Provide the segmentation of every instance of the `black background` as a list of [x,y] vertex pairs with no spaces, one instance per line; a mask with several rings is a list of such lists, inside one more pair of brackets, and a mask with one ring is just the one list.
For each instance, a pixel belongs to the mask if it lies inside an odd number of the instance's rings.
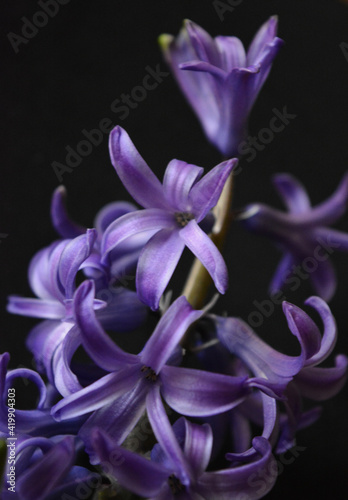
[[[67,144],[74,148],[83,139],[82,130],[97,128],[101,119],[108,118],[124,127],[149,165],[161,177],[165,167],[173,157],[208,168],[220,162],[219,154],[206,141],[198,123],[170,75],[122,120],[109,109],[112,102],[142,83],[147,67],[167,69],[157,44],[157,36],[164,32],[177,34],[183,18],[189,18],[201,25],[213,35],[236,35],[247,45],[258,28],[270,15],[279,14],[279,36],[287,42],[278,57],[251,115],[249,132],[253,135],[269,124],[274,108],[281,110],[284,106],[297,117],[250,163],[244,162],[243,171],[236,180],[234,207],[257,200],[281,206],[271,186],[270,177],[274,172],[292,172],[307,186],[314,205],[332,193],[348,166],[348,62],[339,45],[348,41],[348,4],[331,0],[243,1],[220,20],[212,1],[93,1],[71,0],[27,43],[19,44],[17,55],[7,37],[10,31],[20,36],[24,17],[30,20],[41,9],[35,0],[2,0],[1,5],[1,136],[2,140],[0,233],[9,235],[0,239],[1,303],[1,351],[8,350],[12,353],[12,367],[24,364],[30,366],[31,358],[23,347],[25,336],[35,321],[9,315],[5,312],[6,296],[11,293],[31,296],[26,277],[28,263],[33,254],[56,238],[49,216],[50,196],[59,182],[51,166],[53,160],[64,163]],[[348,498],[347,419],[347,387],[342,393],[324,405],[324,412],[320,422],[298,435],[298,444],[306,448],[292,464],[285,467],[268,499],[344,499]],[[216,306],[216,312],[247,317],[255,308],[253,302],[267,299],[267,285],[280,255],[269,242],[253,237],[234,225],[225,251],[230,273],[231,288]],[[70,212],[75,219],[87,226],[92,226],[95,213],[105,203],[118,199],[130,199],[110,164],[106,134],[102,143],[71,172],[63,174],[63,183],[67,187]],[[339,337],[335,352],[348,353],[348,255],[333,255],[339,279],[337,294],[331,304],[338,323]],[[256,331],[273,345],[286,351],[294,346],[279,307]],[[300,305],[311,292],[306,282],[296,294],[286,291],[286,299]],[[186,265],[180,265],[175,283],[183,283]],[[347,231],[347,215],[337,227]]]

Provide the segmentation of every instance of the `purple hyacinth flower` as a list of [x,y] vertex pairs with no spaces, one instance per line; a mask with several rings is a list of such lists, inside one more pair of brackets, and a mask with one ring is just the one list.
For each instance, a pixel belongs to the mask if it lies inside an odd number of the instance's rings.
[[[315,324],[308,317],[308,324],[306,329],[290,329],[300,342],[301,352],[299,356],[290,356],[280,353],[261,340],[248,324],[239,318],[228,318],[212,316],[216,327],[218,338],[228,351],[242,361],[244,365],[254,376],[266,379],[283,387],[284,395],[289,382],[301,371],[309,354],[318,348],[318,330]],[[270,440],[278,421],[278,412],[276,400],[265,393],[261,393],[256,396],[250,397],[243,404],[243,411],[256,416],[256,420],[263,421],[263,437]],[[236,412],[233,416],[236,426],[247,426],[240,412]],[[240,433],[238,440],[244,441],[242,433]],[[238,449],[242,448],[238,443]]]
[[[296,431],[310,425],[320,416],[321,408],[317,407],[307,411],[303,411],[302,399],[309,399],[315,401],[324,401],[336,395],[343,387],[347,380],[348,368],[348,357],[342,354],[335,356],[335,367],[325,367],[317,366],[327,359],[333,350],[337,339],[337,331],[335,319],[326,303],[318,297],[311,297],[304,302],[315,309],[320,315],[324,328],[323,337],[317,331],[318,347],[314,352],[308,352],[304,366],[289,384],[286,390],[287,401],[285,403],[286,414],[280,415],[280,429],[281,433],[277,447],[277,451],[281,453],[293,445]],[[312,321],[304,311],[294,305],[284,302],[283,307],[289,326],[293,333],[308,330]]]
[[[206,472],[210,459],[213,441],[211,430],[208,424],[201,425],[193,424],[182,417],[171,427],[166,414],[159,409],[155,408],[152,413],[154,429],[158,442],[153,449],[151,455],[151,461],[121,447],[101,429],[94,429],[92,439],[93,445],[101,462],[109,465],[109,470],[120,483],[129,490],[141,496],[155,500],[174,500],[178,498],[185,500],[237,500],[243,498],[250,500],[256,500],[263,497],[273,486],[277,477],[275,463],[269,443],[263,438],[259,437],[252,440],[257,456],[256,460],[238,467]],[[261,470],[266,470],[271,473],[265,482],[256,480]]]
[[334,251],[348,251],[348,234],[326,227],[337,221],[346,212],[348,197],[348,174],[346,174],[334,194],[327,200],[312,208],[307,194],[304,188],[295,178],[288,174],[279,174],[274,177],[274,184],[289,211],[286,213],[263,204],[250,204],[239,217],[242,224],[251,232],[268,237],[274,241],[284,253],[271,283],[269,291],[273,294],[279,291],[284,285],[288,285],[295,290],[303,280],[309,279],[316,293],[327,301],[331,299],[336,289],[336,276],[329,257]]
[[[281,379],[287,379],[288,383],[284,392],[286,399],[283,403],[286,408],[287,413],[279,418],[276,401],[263,393],[247,398],[234,412],[238,417],[237,425],[247,426],[245,416],[249,416],[254,423],[264,422],[262,437],[275,439],[274,432],[276,426],[280,421],[281,433],[277,447],[278,452],[284,451],[294,445],[294,436],[296,431],[312,423],[319,416],[318,407],[303,413],[301,401],[303,397],[318,401],[327,399],[338,393],[345,383],[347,375],[347,357],[342,355],[336,356],[336,366],[332,368],[316,367],[332,353],[336,340],[337,333],[335,321],[327,304],[320,297],[311,297],[305,302],[317,311],[321,318],[324,326],[324,333],[321,337],[318,327],[310,317],[302,310],[294,305],[283,301],[283,309],[290,330],[297,338],[301,346],[301,354],[296,357],[291,357],[275,351],[259,338],[245,322],[237,318],[229,318],[213,317],[216,325],[218,337],[223,345],[232,353],[239,358],[254,375],[263,376],[271,380]],[[236,454],[230,454],[230,459],[236,459]]]
[[276,38],[277,26],[277,17],[272,17],[261,27],[255,36],[247,52],[238,38],[234,37],[219,36],[214,39],[203,29],[193,22],[186,20],[182,29],[177,38],[170,35],[162,35],[159,40],[165,57],[175,76],[182,90],[198,117],[208,139],[227,157],[237,156],[240,151],[239,146],[246,136],[248,116],[255,101],[269,73],[273,61],[283,43],[282,39]]
[[177,160],[172,160],[167,167],[162,185],[139,154],[126,132],[119,125],[110,134],[110,151],[112,163],[122,182],[133,197],[145,209],[122,216],[111,224],[104,233],[102,244],[103,263],[107,263],[111,252],[126,240],[144,231],[152,236],[140,254],[136,275],[136,287],[139,298],[154,310],[158,308],[160,299],[186,246],[190,249],[206,268],[220,293],[224,293],[227,289],[228,275],[225,263],[219,251],[211,240],[199,226],[210,210],[216,205],[225,183],[237,160],[226,161],[218,165],[202,178],[203,168]]
[[[71,239],[60,240],[41,250],[34,256],[30,264],[28,273],[30,286],[38,298],[27,298],[16,296],[10,296],[7,309],[11,313],[46,319],[32,329],[27,339],[27,346],[34,355],[38,368],[46,373],[53,384],[54,377],[51,361],[55,350],[73,326],[72,307],[72,300],[75,289],[76,274],[81,270],[92,269],[99,273],[97,295],[104,298],[104,290],[108,292],[107,283],[108,272],[100,263],[100,256],[94,246],[96,241],[97,233],[95,229],[88,229],[86,233]],[[146,308],[139,300],[134,292],[119,287],[112,290],[107,297],[108,302],[95,298],[93,303],[99,318],[105,327],[122,331],[129,331],[140,325],[146,317]]]
[[[203,416],[216,414],[233,408],[252,392],[253,387],[260,388],[272,396],[278,397],[279,385],[258,378],[236,377],[170,365],[177,356],[176,351],[181,338],[192,323],[201,317],[204,311],[194,311],[184,296],[178,298],[163,315],[152,335],[138,355],[126,353],[113,343],[109,336],[105,333],[97,319],[93,306],[93,283],[84,282],[78,289],[75,296],[75,308],[76,322],[80,331],[78,337],[72,329],[64,340],[61,350],[61,356],[54,361],[57,387],[61,387],[64,398],[52,408],[52,414],[58,421],[92,413],[81,429],[79,434],[86,444],[87,452],[92,453],[90,445],[90,432],[93,427],[100,427],[111,433],[119,443],[123,441],[147,408],[148,413],[155,401],[162,406],[158,389],[169,406],[179,413],[189,416]],[[108,374],[86,387],[82,387],[69,367],[70,360],[81,341],[90,358]],[[91,461],[96,458],[91,454]]]

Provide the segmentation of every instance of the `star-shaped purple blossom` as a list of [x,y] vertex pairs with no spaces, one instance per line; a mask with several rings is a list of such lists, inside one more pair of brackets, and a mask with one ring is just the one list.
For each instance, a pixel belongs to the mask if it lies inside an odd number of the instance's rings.
[[348,174],[344,176],[336,191],[329,199],[312,208],[308,196],[302,184],[289,174],[279,174],[274,177],[274,184],[289,211],[287,213],[263,204],[253,204],[248,206],[238,218],[244,227],[253,233],[268,237],[276,243],[284,253],[270,285],[270,291],[273,295],[285,285],[289,285],[290,289],[296,290],[300,285],[302,280],[309,279],[317,294],[327,301],[331,299],[336,289],[336,276],[329,258],[334,251],[348,251],[348,235],[340,231],[326,227],[334,223],[346,212],[348,199]]
[[203,29],[191,21],[185,21],[182,29],[177,38],[170,35],[161,35],[160,41],[165,57],[173,72],[182,90],[198,117],[209,140],[227,157],[237,156],[239,152],[239,146],[246,136],[248,115],[269,73],[273,61],[283,43],[282,39],[276,38],[277,26],[277,17],[272,17],[259,29],[246,53],[242,43],[237,37],[218,36],[214,39]]
[[112,163],[121,180],[129,192],[138,203],[143,206],[144,210],[127,214],[113,222],[105,231],[102,243],[103,262],[107,263],[111,252],[130,237],[146,231],[152,236],[143,249],[139,258],[136,275],[136,287],[139,298],[153,309],[158,309],[160,299],[177,265],[186,245],[207,269],[220,293],[224,293],[227,289],[228,275],[225,263],[218,249],[199,225],[218,201],[225,183],[237,160],[229,160],[218,165],[202,178],[203,168],[177,160],[172,160],[167,167],[162,185],[139,154],[126,132],[120,127],[116,127],[110,134],[110,151]]
[[[10,296],[7,309],[11,313],[46,319],[32,329],[27,339],[27,346],[34,355],[37,365],[41,371],[45,371],[52,383],[54,378],[52,371],[52,357],[55,350],[73,326],[72,307],[72,299],[76,286],[75,282],[77,273],[81,270],[92,269],[98,276],[98,290],[107,289],[108,270],[100,264],[100,255],[94,247],[96,241],[97,233],[95,229],[88,229],[85,233],[70,239],[60,240],[41,250],[34,256],[30,264],[28,273],[30,286],[37,297],[33,298]],[[94,299],[93,305],[98,312],[99,318],[105,327],[122,331],[129,331],[137,327],[144,321],[146,314],[146,308],[139,300],[134,292],[119,287],[113,289],[113,293],[108,303],[102,300]]]
[[[212,430],[208,424],[200,425],[191,423],[186,418],[181,418],[171,427],[167,417],[161,408],[155,408],[152,416],[156,419],[151,421],[158,441],[151,453],[151,461],[121,447],[101,429],[94,428],[92,440],[94,448],[102,463],[108,464],[108,469],[121,484],[138,495],[155,500],[173,500],[177,499],[188,500],[237,500],[243,498],[250,500],[256,500],[263,497],[274,485],[277,476],[275,468],[275,461],[271,452],[271,447],[265,438],[258,437],[253,440],[257,459],[238,467],[208,472],[206,470],[209,464],[213,442]],[[267,481],[256,480],[260,471],[266,469],[270,473]]]
[[[212,415],[231,409],[252,392],[252,387],[259,388],[274,397],[281,396],[285,385],[258,378],[236,377],[170,365],[178,359],[177,351],[180,340],[190,325],[202,316],[203,311],[195,311],[183,296],[178,298],[163,315],[152,335],[138,355],[126,353],[117,346],[104,331],[97,319],[93,306],[94,289],[92,281],[81,284],[75,295],[75,308],[76,322],[80,331],[77,339],[77,331],[71,330],[64,340],[59,358],[54,360],[57,387],[61,387],[65,397],[52,408],[52,416],[58,420],[62,420],[92,413],[81,429],[79,434],[86,443],[86,449],[90,454],[90,432],[93,427],[100,427],[111,433],[121,444],[146,409],[150,414],[155,401],[161,405],[159,393],[176,412],[189,416],[199,416]],[[107,374],[86,387],[81,386],[68,365],[80,341],[90,357]],[[96,458],[91,456],[92,462]]]
[[[346,382],[348,359],[343,355],[336,356],[335,367],[325,368],[317,366],[329,356],[335,346],[337,335],[336,323],[332,314],[326,303],[320,297],[310,297],[305,303],[315,309],[321,317],[324,327],[324,332],[322,336],[317,326],[308,314],[298,307],[287,302],[283,302],[283,309],[290,330],[297,338],[301,346],[301,354],[296,357],[288,356],[273,349],[260,339],[244,321],[238,318],[226,318],[213,316],[217,331],[218,337],[223,345],[233,354],[238,357],[253,374],[272,380],[288,378],[289,383],[284,392],[287,399],[283,401],[287,413],[279,419],[277,403],[274,399],[263,393],[248,398],[234,411],[240,415],[238,424],[241,428],[246,427],[248,418],[244,415],[249,415],[254,423],[263,422],[263,431],[262,436],[269,439],[273,436],[274,443],[277,435],[273,434],[280,421],[281,433],[277,446],[278,451],[282,452],[293,446],[296,430],[305,427],[314,421],[319,416],[318,407],[303,413],[302,408],[302,397],[318,401],[323,401],[337,394]],[[231,459],[237,458],[235,454],[230,454]],[[240,375],[246,372],[240,370]]]

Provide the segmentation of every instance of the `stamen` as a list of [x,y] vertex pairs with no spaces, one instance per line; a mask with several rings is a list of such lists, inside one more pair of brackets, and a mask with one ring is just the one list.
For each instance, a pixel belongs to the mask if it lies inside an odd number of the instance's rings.
[[185,487],[180,481],[173,473],[168,479],[168,482],[173,494],[175,495],[175,494],[179,493],[185,489]]
[[141,372],[146,373],[145,378],[148,380],[152,382],[156,382],[157,380],[157,375],[155,371],[152,368],[145,365],[143,367],[142,365]]
[[175,213],[175,217],[177,224],[181,227],[185,227],[190,221],[194,219],[194,215],[188,212],[177,212]]

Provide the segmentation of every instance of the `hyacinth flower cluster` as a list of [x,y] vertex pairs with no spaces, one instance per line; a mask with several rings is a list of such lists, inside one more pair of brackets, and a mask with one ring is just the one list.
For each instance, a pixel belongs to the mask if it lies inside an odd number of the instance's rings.
[[[3,464],[1,498],[24,500],[56,500],[64,498],[144,498],[160,500],[257,500],[267,495],[277,480],[276,456],[294,447],[298,431],[314,423],[320,417],[321,403],[337,394],[346,382],[348,359],[343,353],[326,363],[335,346],[338,328],[327,302],[335,291],[336,281],[329,261],[317,248],[320,238],[346,251],[348,236],[329,227],[344,213],[347,205],[348,185],[346,176],[332,197],[312,209],[303,186],[288,174],[278,175],[274,181],[288,208],[288,214],[257,203],[238,212],[239,222],[252,232],[272,238],[285,254],[272,282],[273,292],[286,283],[295,266],[315,257],[319,263],[310,276],[317,296],[308,297],[305,305],[319,317],[316,321],[298,305],[283,301],[284,339],[291,334],[297,339],[299,355],[293,356],[278,351],[266,342],[241,318],[215,314],[206,298],[208,290],[204,272],[221,295],[228,291],[228,269],[221,251],[223,235],[229,215],[230,192],[241,139],[245,138],[248,116],[283,41],[276,37],[277,20],[273,17],[260,28],[246,54],[239,39],[219,36],[213,40],[202,28],[187,20],[178,37],[162,36],[160,40],[166,60],[200,120],[209,140],[228,158],[205,173],[203,168],[173,158],[165,169],[162,182],[155,176],[124,129],[117,125],[110,134],[110,157],[115,171],[136,204],[119,201],[106,205],[97,215],[92,228],[84,228],[71,219],[66,208],[66,190],[60,185],[52,196],[51,217],[59,238],[33,256],[29,266],[29,281],[34,297],[9,296],[8,312],[42,320],[26,336],[26,346],[32,354],[36,369],[9,368],[10,356],[4,352],[0,357],[0,452]],[[167,292],[185,247],[194,255],[194,263],[183,292],[172,298]],[[38,401],[33,409],[14,408],[13,396],[18,378],[37,387]],[[123,347],[125,338],[135,340],[133,352]],[[135,273],[135,290],[127,278]]]

